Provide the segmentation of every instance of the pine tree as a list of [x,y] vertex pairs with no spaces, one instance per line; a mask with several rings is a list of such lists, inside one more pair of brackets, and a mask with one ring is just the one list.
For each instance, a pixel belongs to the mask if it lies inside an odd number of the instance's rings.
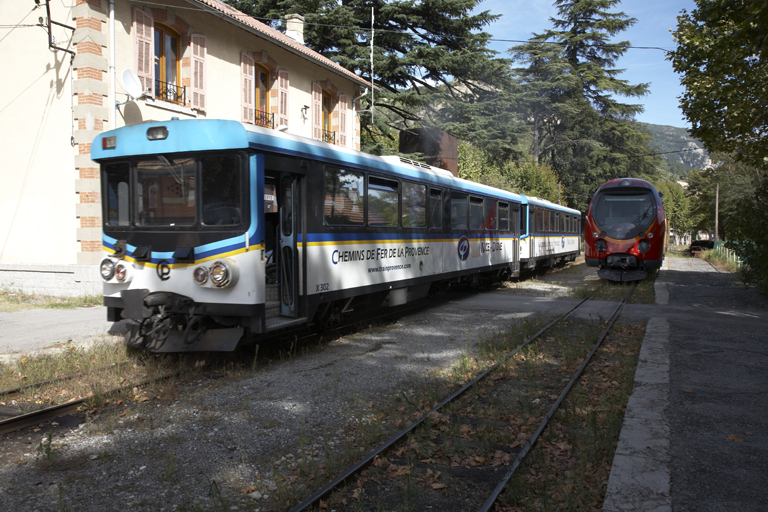
[[583,210],[587,207],[590,195],[606,180],[624,176],[651,178],[657,174],[656,161],[649,146],[651,135],[634,122],[634,116],[642,111],[642,105],[621,103],[614,96],[638,97],[647,93],[648,84],[631,85],[617,76],[623,71],[613,67],[630,46],[628,41],[612,43],[611,39],[637,22],[622,12],[609,12],[620,0],[556,0],[559,18],[552,18],[554,28],[536,36],[531,43],[510,49],[518,60],[529,65],[518,72],[538,98],[530,111],[540,113],[531,117],[534,124],[532,152],[535,159],[548,162],[554,167],[567,190],[569,205]]
[[[403,129],[415,126],[438,126],[468,133],[478,132],[463,125],[472,120],[477,121],[482,112],[490,109],[482,103],[494,97],[494,92],[503,88],[508,75],[505,62],[494,59],[495,53],[486,46],[490,35],[482,31],[483,27],[498,17],[487,12],[473,13],[480,0],[438,0],[424,1],[398,0],[343,0],[339,1],[283,0],[227,0],[235,7],[260,19],[276,20],[270,24],[282,28],[281,16],[288,13],[302,14],[305,18],[305,41],[309,47],[376,85],[374,127],[369,114],[361,116],[364,142],[374,143],[374,132],[387,134],[390,128]],[[373,7],[373,75],[371,75],[371,25]]]

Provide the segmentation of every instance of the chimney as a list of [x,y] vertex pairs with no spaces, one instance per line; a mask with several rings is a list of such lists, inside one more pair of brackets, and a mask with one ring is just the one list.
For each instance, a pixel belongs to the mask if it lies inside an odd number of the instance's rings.
[[305,44],[304,39],[304,17],[298,14],[289,14],[285,16],[287,24],[286,31],[286,35],[301,44]]

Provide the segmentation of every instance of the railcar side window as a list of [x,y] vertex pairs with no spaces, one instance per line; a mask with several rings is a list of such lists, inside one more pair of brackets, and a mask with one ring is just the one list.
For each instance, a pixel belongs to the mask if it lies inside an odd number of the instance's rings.
[[426,186],[407,182],[403,182],[403,199],[402,222],[403,227],[418,228],[426,226]]
[[557,219],[556,212],[550,210],[549,215],[550,221],[550,225],[549,230],[552,231],[557,231]]
[[452,229],[467,229],[468,206],[467,205],[467,196],[468,195],[456,192],[452,192],[450,198],[450,224]]
[[430,208],[431,212],[430,221],[430,228],[442,228],[442,198],[441,191],[436,189],[430,189]]
[[126,226],[130,225],[130,171],[128,163],[119,163],[105,166],[107,203],[104,224],[110,226]]
[[509,223],[509,204],[500,202],[498,204],[498,227],[499,231],[509,231],[510,224]]
[[496,230],[496,201],[491,199],[485,199],[484,204],[484,226],[486,230]]
[[398,182],[381,178],[370,176],[368,186],[368,225],[377,227],[384,226],[398,226],[398,203],[399,199],[398,186]]
[[329,167],[325,167],[325,176],[324,221],[326,225],[364,225],[364,173]]
[[469,225],[470,229],[483,229],[484,225],[483,210],[483,199],[475,197],[470,197],[469,214]]
[[237,225],[241,223],[242,201],[242,184],[240,159],[234,155],[201,157],[202,199],[202,207],[203,223],[207,225]]
[[196,219],[196,208],[195,203],[196,193],[195,172],[196,162],[194,158],[168,158],[159,154],[156,158],[139,162],[136,167],[137,171],[137,187],[138,199],[137,226],[189,226],[194,224]]

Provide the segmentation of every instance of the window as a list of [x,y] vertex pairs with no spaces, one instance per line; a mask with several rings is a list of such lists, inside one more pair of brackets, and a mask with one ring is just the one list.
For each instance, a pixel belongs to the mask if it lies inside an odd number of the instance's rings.
[[483,229],[484,224],[483,209],[483,199],[475,197],[470,197],[469,214],[469,229]]
[[198,34],[192,34],[191,39],[192,58],[191,61],[192,65],[191,76],[191,94],[192,92],[191,104],[192,108],[203,110],[206,108],[205,102],[206,76],[205,66],[206,48],[206,37]]
[[450,221],[452,229],[467,229],[467,224],[468,208],[467,203],[468,195],[457,192],[451,192],[450,201]]
[[364,225],[364,208],[363,204],[364,194],[364,173],[329,167],[325,167],[325,186],[324,219],[326,225]]
[[343,147],[347,147],[347,114],[348,104],[346,95],[339,95],[337,107],[339,112],[339,144]]
[[368,184],[368,225],[376,227],[387,226],[398,226],[398,205],[399,199],[398,186],[398,182],[381,178],[370,176]]
[[498,204],[498,227],[499,231],[509,231],[510,227],[509,218],[509,204],[500,202]]
[[486,230],[496,230],[496,201],[491,199],[485,199],[484,204],[484,226]]
[[278,71],[278,116],[277,125],[288,126],[288,113],[289,83],[289,72],[284,70]]
[[442,228],[442,198],[441,191],[437,189],[430,189],[430,228]]
[[426,186],[407,182],[403,182],[403,197],[402,220],[402,226],[409,228],[421,228],[426,226]]
[[255,102],[255,125],[272,128],[274,125],[269,107],[270,85],[270,76],[267,69],[259,65],[254,65],[254,76],[255,92],[254,96]]
[[241,118],[242,122],[254,124],[254,113],[255,108],[254,91],[254,60],[245,52],[241,52],[241,110],[242,114]]
[[104,224],[110,226],[128,226],[130,223],[130,172],[128,163],[119,163],[105,166],[106,182],[106,207],[105,220]]
[[242,218],[242,194],[241,167],[239,158],[233,154],[225,156],[214,156],[201,158],[202,204],[202,220],[205,225],[228,226],[240,225]]
[[152,16],[140,8],[133,7],[133,30],[135,45],[135,68],[140,81],[142,85],[142,91],[146,92],[150,95],[154,95],[153,58],[153,28],[154,22]]
[[173,30],[157,23],[154,28],[154,61],[155,95],[158,99],[183,105],[185,101],[184,89],[181,85],[180,80],[181,71],[180,66],[180,36]]
[[556,214],[554,211],[550,211],[549,214],[549,231],[553,231],[551,232],[557,231],[557,219]]
[[323,91],[322,96],[322,118],[321,122],[322,132],[322,141],[330,143],[335,143],[331,126],[331,121],[333,109],[333,102],[330,93]]
[[159,154],[155,159],[142,161],[137,164],[137,191],[138,195],[137,226],[187,226],[195,224],[195,188],[195,160],[191,158],[170,159]]
[[535,213],[536,213],[536,232],[543,232],[546,230],[545,223],[545,213],[543,210],[539,210],[537,209]]

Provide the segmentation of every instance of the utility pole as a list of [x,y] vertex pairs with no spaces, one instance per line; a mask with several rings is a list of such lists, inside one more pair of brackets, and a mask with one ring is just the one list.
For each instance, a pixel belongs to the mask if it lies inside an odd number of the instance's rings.
[[719,182],[716,186],[716,202],[715,223],[715,241],[719,241]]

